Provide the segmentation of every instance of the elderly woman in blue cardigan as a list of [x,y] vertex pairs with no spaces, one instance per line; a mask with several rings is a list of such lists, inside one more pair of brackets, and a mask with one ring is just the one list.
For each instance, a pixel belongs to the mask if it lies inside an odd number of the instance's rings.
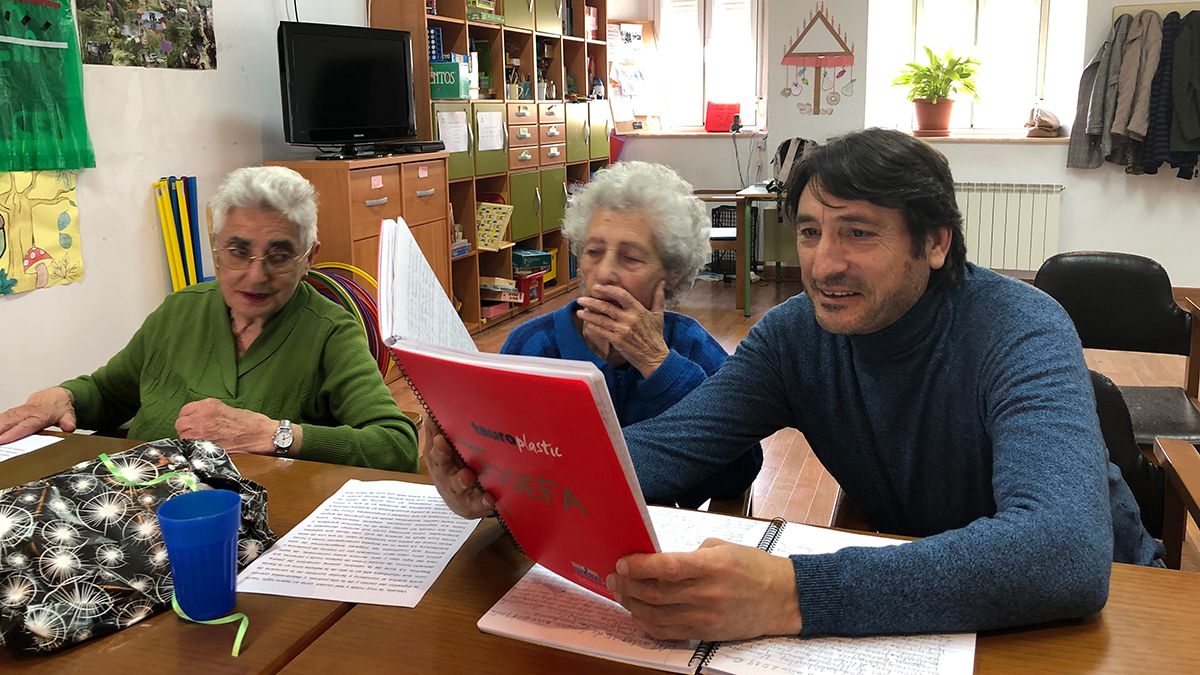
[[[725,350],[694,318],[664,309],[679,302],[691,288],[699,271],[710,256],[709,227],[704,206],[692,194],[692,186],[667,166],[640,162],[621,162],[600,171],[574,198],[563,220],[563,231],[579,261],[582,296],[562,309],[533,319],[512,331],[501,352],[591,362],[602,372],[619,421],[625,427],[655,416],[674,405],[722,366],[728,358]],[[677,502],[692,507],[708,498],[739,495],[752,481],[762,464],[761,446],[756,443],[727,467]],[[436,438],[429,464],[436,480],[444,448]],[[449,455],[444,456],[450,470],[461,469]],[[467,485],[473,485],[473,477],[463,473]]]

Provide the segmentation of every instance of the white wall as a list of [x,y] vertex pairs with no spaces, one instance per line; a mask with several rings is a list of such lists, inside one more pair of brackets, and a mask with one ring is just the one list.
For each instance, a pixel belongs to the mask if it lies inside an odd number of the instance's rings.
[[[1131,252],[1152,257],[1165,265],[1175,286],[1200,287],[1200,267],[1195,260],[1200,248],[1199,210],[1200,180],[1183,181],[1168,167],[1155,176],[1127,176],[1122,167],[1107,164],[1095,170],[1066,169],[1066,144],[1024,144],[935,142],[937,148],[948,157],[957,180],[1040,182],[1064,184],[1059,249],[1064,250],[1095,249]],[[1086,0],[1086,17],[1078,14],[1072,18],[1083,23],[1086,31],[1081,41],[1076,34],[1065,36],[1076,55],[1060,54],[1048,82],[1047,100],[1059,101],[1052,109],[1067,126],[1074,118],[1073,104],[1082,68],[1107,37],[1113,7],[1123,3],[1110,0]],[[872,89],[879,78],[892,79],[900,64],[879,63],[880,55],[872,51],[873,62],[868,70]],[[827,0],[831,13],[841,16],[860,7],[862,0]],[[793,12],[793,1],[771,0],[772,32],[780,11]],[[768,148],[784,136],[779,133],[779,115],[772,114],[770,121],[772,140]],[[775,54],[786,47],[773,31],[770,51]],[[870,4],[873,18],[878,5],[886,11],[893,0],[875,0]],[[785,84],[777,79],[769,81],[768,91],[773,95]],[[1057,22],[1071,17],[1051,17]],[[794,3],[806,8],[809,3]]]
[[[791,137],[799,136],[822,142],[831,137],[862,128],[865,115],[868,29],[868,0],[830,0],[825,2],[827,16],[836,27],[840,26],[847,41],[853,43],[855,61],[852,68],[847,68],[846,80],[852,76],[857,79],[852,95],[843,97],[835,107],[822,103],[832,114],[802,114],[797,107],[799,103],[811,104],[812,98],[808,88],[799,96],[782,96],[782,90],[789,85],[788,74],[795,70],[781,64],[781,59],[806,24],[809,14],[816,5],[816,1],[772,0],[768,3],[767,96],[767,116],[770,138],[767,147],[771,155],[781,141]],[[823,77],[834,77],[840,68],[823,68]],[[835,79],[836,88],[840,90],[844,82]],[[819,24],[812,29],[820,32]],[[813,68],[809,68],[810,83]]]
[[[295,154],[283,144],[275,37],[278,20],[290,19],[291,2],[217,2],[214,17],[218,48],[218,68],[211,72],[84,65],[84,99],[98,167],[80,172],[77,191],[84,270],[83,282],[67,286],[57,286],[0,299],[0,327],[10,346],[0,350],[0,411],[21,402],[29,392],[95,369],[124,345],[143,320],[168,295],[170,284],[151,189],[153,180],[165,175],[197,175],[200,201],[208,201],[222,176],[231,169]],[[366,19],[364,2],[300,2],[300,17],[306,21],[363,25]]]

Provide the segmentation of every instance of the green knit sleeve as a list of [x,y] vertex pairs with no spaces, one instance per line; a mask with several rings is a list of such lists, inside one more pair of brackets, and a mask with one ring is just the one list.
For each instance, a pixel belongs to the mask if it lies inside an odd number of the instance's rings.
[[337,427],[303,423],[303,444],[299,455],[302,459],[399,471],[415,471],[417,466],[417,435],[415,425],[401,412],[378,371],[361,329],[347,317],[345,321],[336,321],[324,346],[317,385],[322,405],[337,422]]
[[164,311],[165,303],[147,317],[126,346],[92,374],[78,377],[60,384],[71,392],[79,428],[102,431],[117,429],[131,419],[140,408],[140,379],[145,359],[147,336],[153,335]]

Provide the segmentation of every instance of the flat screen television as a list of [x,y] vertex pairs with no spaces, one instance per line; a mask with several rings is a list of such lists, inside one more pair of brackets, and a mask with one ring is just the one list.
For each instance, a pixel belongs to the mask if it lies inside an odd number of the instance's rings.
[[412,44],[410,32],[374,28],[281,21],[277,33],[285,141],[299,145],[338,145],[342,150],[329,158],[364,156],[364,148],[415,139],[417,134],[414,94]]

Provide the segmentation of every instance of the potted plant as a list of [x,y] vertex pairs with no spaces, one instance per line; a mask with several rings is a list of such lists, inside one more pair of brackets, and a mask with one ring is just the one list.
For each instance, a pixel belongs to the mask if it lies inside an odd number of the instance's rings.
[[900,75],[893,81],[893,85],[909,87],[908,99],[914,102],[918,128],[913,133],[917,136],[948,136],[950,118],[954,100],[949,98],[952,94],[963,91],[978,99],[973,79],[979,62],[969,57],[956,57],[948,50],[944,58],[940,58],[928,47],[924,47],[928,60],[928,64],[909,63],[903,68]]

